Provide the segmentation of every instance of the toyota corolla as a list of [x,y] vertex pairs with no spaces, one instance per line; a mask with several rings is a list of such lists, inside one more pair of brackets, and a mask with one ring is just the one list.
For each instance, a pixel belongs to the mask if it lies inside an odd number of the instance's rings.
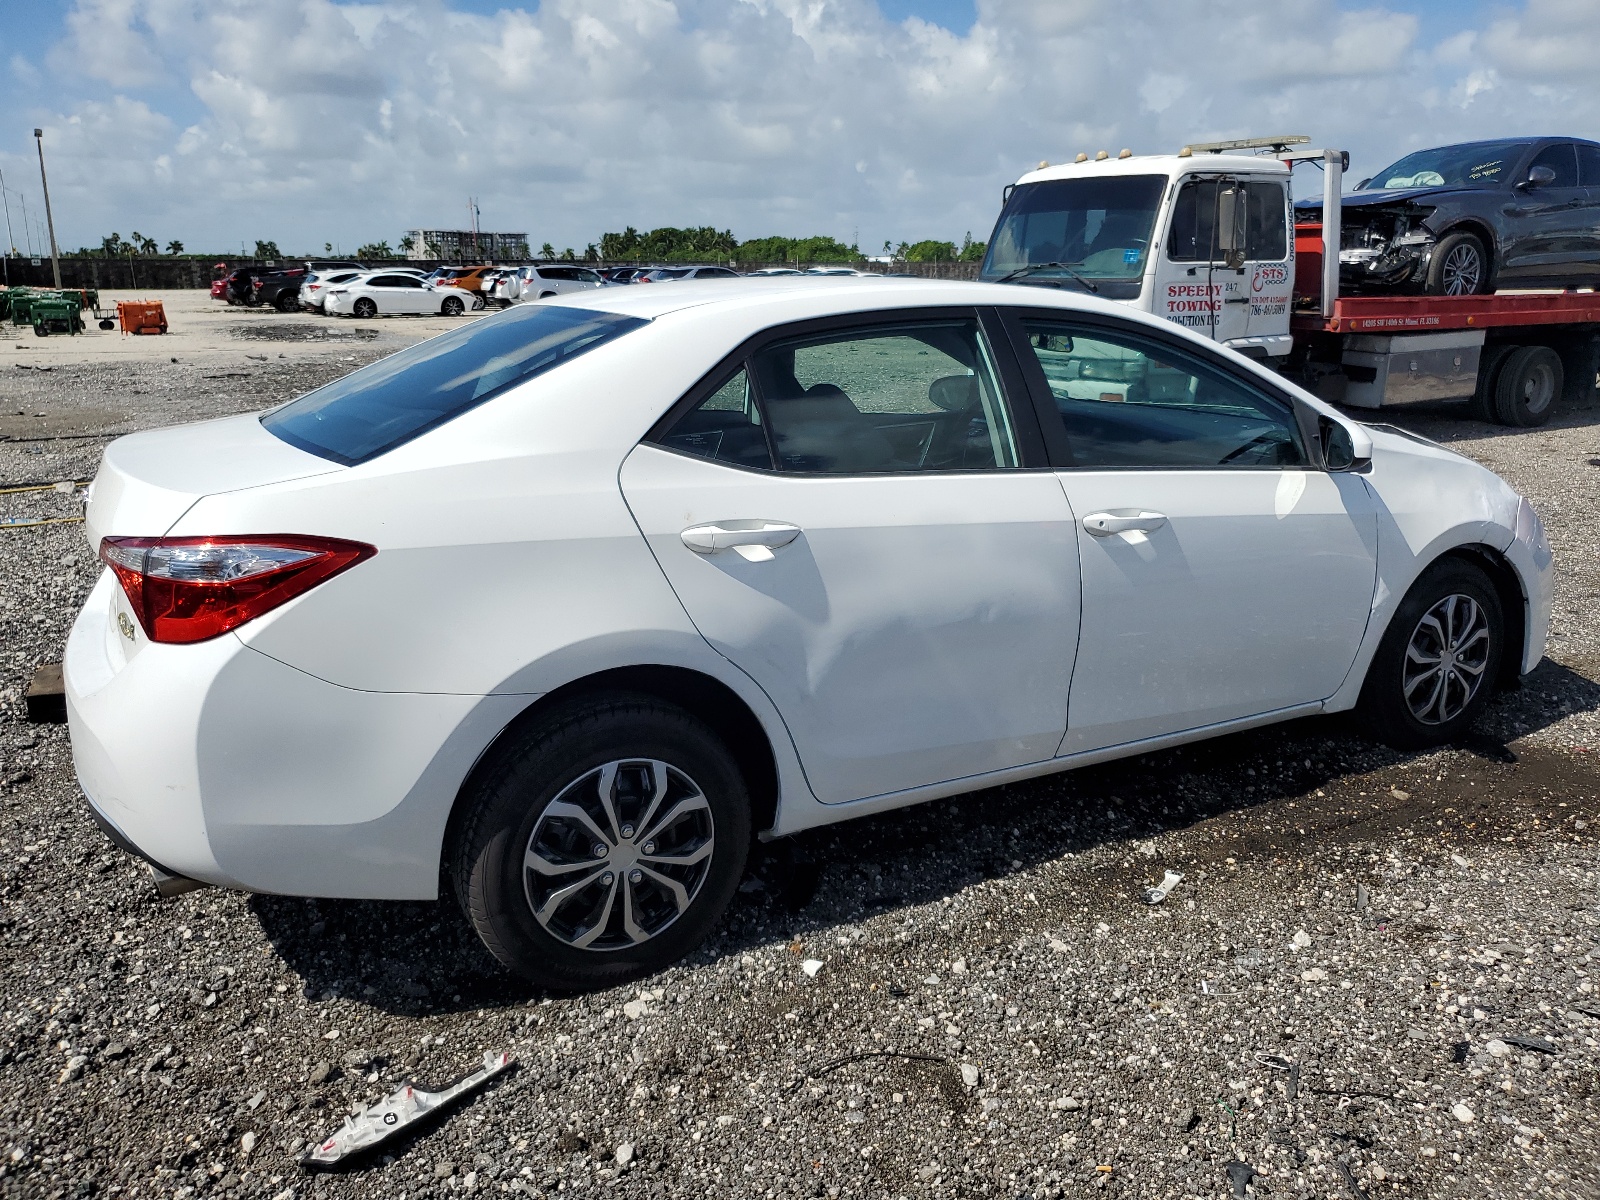
[[164,891],[213,886],[319,897],[431,899],[446,879],[494,956],[541,986],[603,985],[654,970],[689,951],[714,926],[737,886],[752,840],[1309,714],[1354,710],[1379,736],[1408,747],[1461,735],[1494,691],[1540,661],[1550,611],[1550,550],[1531,506],[1488,470],[1416,436],[1353,422],[1259,366],[1175,327],[1092,297],[944,281],[775,279],[601,290],[513,308],[404,350],[268,412],[128,436],[107,448],[87,513],[90,540],[107,567],[72,629],[64,665],[77,772],[97,818],[118,844],[149,861]]

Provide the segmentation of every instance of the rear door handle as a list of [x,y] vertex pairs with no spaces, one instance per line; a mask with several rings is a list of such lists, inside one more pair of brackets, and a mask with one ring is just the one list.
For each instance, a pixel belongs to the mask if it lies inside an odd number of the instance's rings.
[[800,528],[789,523],[761,520],[739,520],[693,526],[683,530],[680,536],[685,546],[698,553],[708,555],[730,549],[748,561],[757,562],[769,561],[774,558],[773,551],[793,542],[801,532]]
[[1081,522],[1087,532],[1096,537],[1106,537],[1125,532],[1137,531],[1146,533],[1155,531],[1164,525],[1168,519],[1162,514],[1144,510],[1118,510],[1093,513],[1085,516]]

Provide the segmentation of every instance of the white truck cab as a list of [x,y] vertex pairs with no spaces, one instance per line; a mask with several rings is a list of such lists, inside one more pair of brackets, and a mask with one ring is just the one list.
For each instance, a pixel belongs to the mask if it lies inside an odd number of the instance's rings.
[[1282,151],[1310,139],[1292,136],[1190,146],[1172,155],[1080,154],[1072,164],[1041,165],[1009,187],[979,275],[984,280],[1081,289],[1170,320],[1253,357],[1279,361],[1291,352],[1290,311],[1294,277],[1294,236],[1289,166],[1278,157],[1249,151]]

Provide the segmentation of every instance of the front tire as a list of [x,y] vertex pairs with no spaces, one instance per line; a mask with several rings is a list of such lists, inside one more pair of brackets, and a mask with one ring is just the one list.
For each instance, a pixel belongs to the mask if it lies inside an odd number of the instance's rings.
[[464,311],[464,305],[460,297],[450,296],[443,300],[441,308],[442,314],[449,317],[460,317]]
[[1490,290],[1490,259],[1482,241],[1473,234],[1460,232],[1447,235],[1436,244],[1428,265],[1425,286],[1426,294],[1450,296],[1480,294]]
[[1368,670],[1356,713],[1372,736],[1398,749],[1419,749],[1451,743],[1463,737],[1486,704],[1499,674],[1505,650],[1505,623],[1498,593],[1483,571],[1461,559],[1446,559],[1427,570],[1398,606]]
[[717,736],[690,713],[652,698],[620,694],[574,702],[515,735],[473,782],[452,846],[450,869],[458,899],[486,947],[501,963],[541,988],[579,990],[610,986],[657,971],[695,949],[723,915],[744,869],[751,835],[749,799],[737,764]]

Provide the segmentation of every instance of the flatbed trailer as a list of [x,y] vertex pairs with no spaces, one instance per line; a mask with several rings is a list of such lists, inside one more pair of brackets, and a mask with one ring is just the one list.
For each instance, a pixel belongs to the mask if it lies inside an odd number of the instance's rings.
[[[1370,409],[1462,400],[1471,416],[1510,426],[1535,426],[1548,420],[1559,403],[1592,399],[1600,372],[1600,293],[1591,289],[1518,291],[1458,296],[1400,295],[1339,296],[1336,269],[1328,270],[1323,225],[1314,223],[1295,225],[1295,276],[1290,326],[1294,347],[1281,369],[1327,401],[1355,408]],[[1327,205],[1338,221],[1337,200]]]

